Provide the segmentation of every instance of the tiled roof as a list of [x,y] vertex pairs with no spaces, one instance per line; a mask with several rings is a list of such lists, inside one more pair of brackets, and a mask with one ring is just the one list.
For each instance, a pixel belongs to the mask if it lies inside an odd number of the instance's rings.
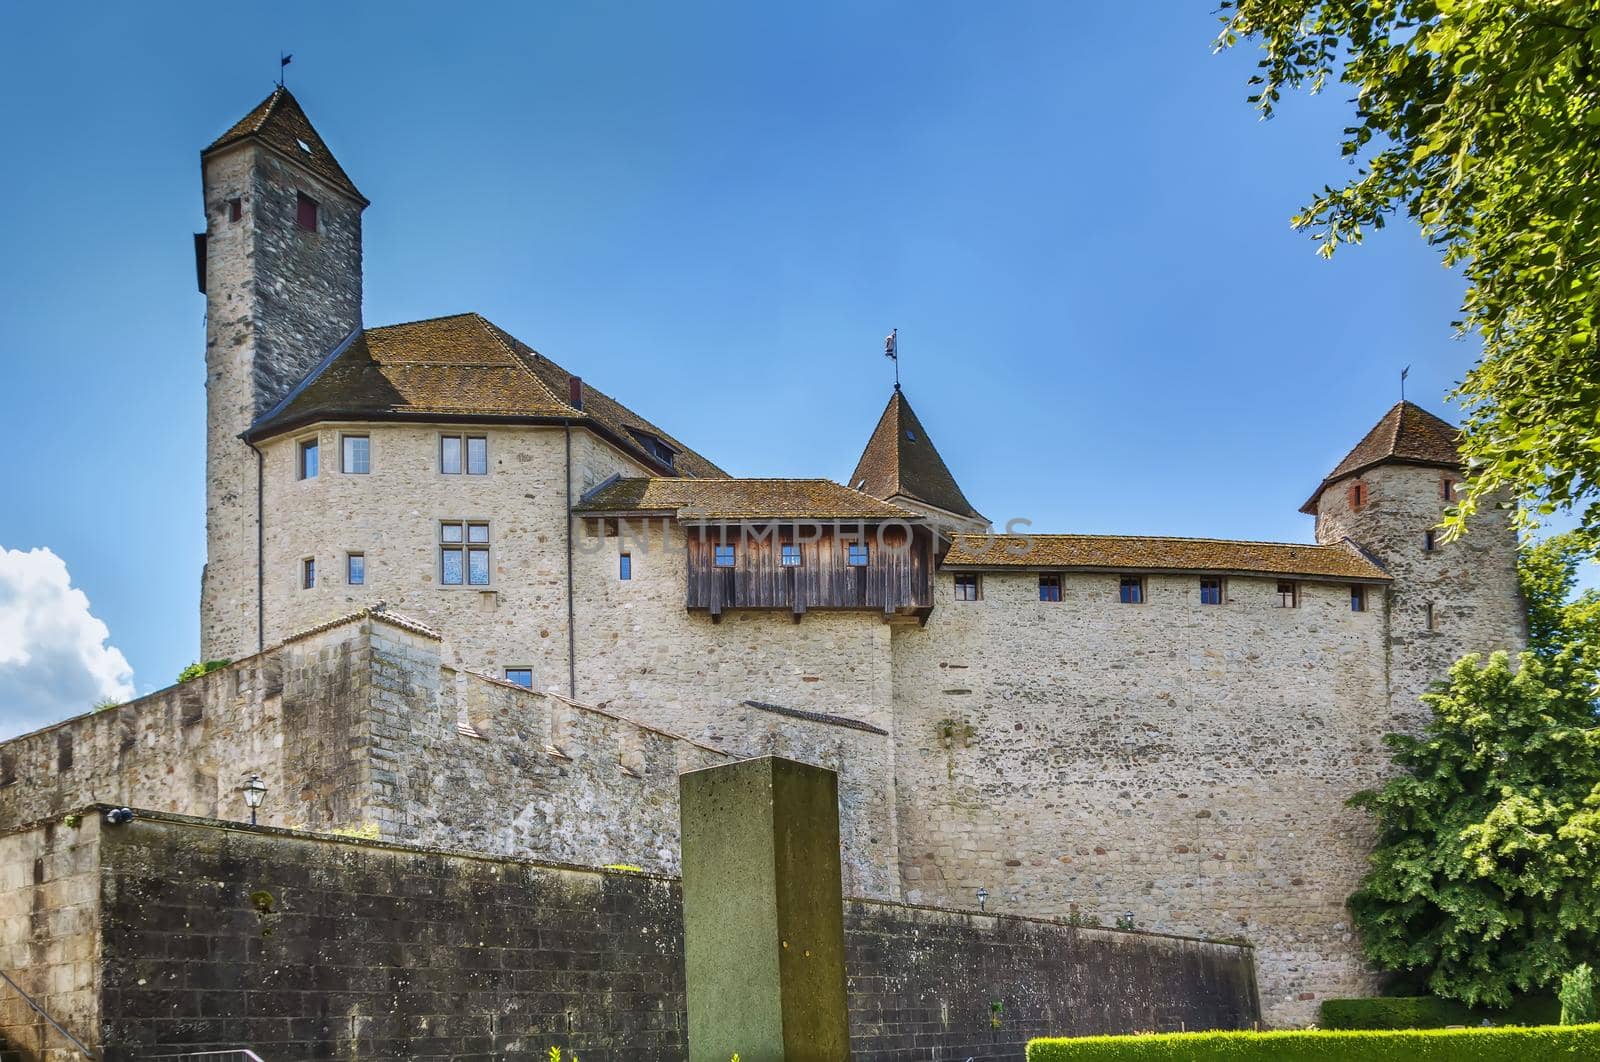
[[849,481],[851,486],[879,498],[906,497],[961,516],[984,519],[969,503],[901,391],[897,388],[884,411]]
[[360,200],[364,206],[368,203],[342,168],[293,96],[286,88],[279,86],[255,108],[203,151],[202,155],[247,138],[256,138],[287,157],[298,161],[333,185]]
[[1045,535],[1018,537],[957,534],[941,566],[946,567],[1101,570],[1118,571],[1237,572],[1359,580],[1388,581],[1387,572],[1354,547],[1147,536]]
[[1458,447],[1459,429],[1413,403],[1402,401],[1391,408],[1325,479],[1300,511],[1314,514],[1321,493],[1335,482],[1382,463],[1392,462],[1459,469],[1462,465]]
[[909,511],[824,479],[739,479],[624,478],[602,485],[575,508],[585,514],[670,513],[687,520],[760,519],[871,520],[907,520],[915,517]]
[[477,314],[470,313],[365,330],[349,339],[246,433],[253,440],[319,420],[406,419],[444,417],[452,419],[532,421],[568,419],[593,426],[650,467],[667,467],[642,444],[637,432],[648,432],[677,452],[670,469],[694,476],[724,476],[723,470],[605,394],[585,384],[582,411],[569,404],[568,373]]

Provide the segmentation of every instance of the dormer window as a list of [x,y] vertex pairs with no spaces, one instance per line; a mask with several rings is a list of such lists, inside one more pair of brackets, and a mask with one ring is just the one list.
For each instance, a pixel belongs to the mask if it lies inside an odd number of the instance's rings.
[[316,201],[301,191],[297,194],[296,213],[296,224],[302,230],[312,232],[318,231],[318,216],[319,206]]
[[677,451],[667,444],[655,434],[636,428],[629,428],[629,430],[644,451],[651,457],[663,465],[670,467],[673,465]]

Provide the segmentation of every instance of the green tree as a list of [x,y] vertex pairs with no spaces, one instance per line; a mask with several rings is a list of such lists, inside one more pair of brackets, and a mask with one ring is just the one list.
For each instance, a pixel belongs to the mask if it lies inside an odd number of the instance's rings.
[[1523,543],[1518,560],[1519,581],[1527,604],[1530,649],[1550,664],[1577,670],[1578,681],[1600,669],[1600,590],[1591,589],[1575,595],[1580,566],[1586,562],[1586,548],[1581,536],[1568,532],[1534,543]]
[[1458,328],[1481,336],[1484,353],[1455,393],[1468,410],[1464,450],[1475,471],[1447,527],[1456,534],[1474,509],[1510,497],[1521,500],[1517,518],[1525,527],[1562,508],[1576,512],[1586,549],[1600,545],[1600,197],[1600,0],[1222,0],[1221,48],[1254,39],[1264,50],[1250,100],[1269,116],[1286,90],[1320,90],[1333,78],[1352,89],[1356,114],[1341,149],[1359,167],[1348,184],[1325,188],[1292,222],[1312,233],[1326,256],[1403,211],[1450,266],[1459,266],[1468,284]]
[[1584,962],[1562,977],[1559,997],[1561,1006],[1560,1021],[1561,1025],[1577,1025],[1594,1023],[1600,1020],[1600,1011],[1596,1005],[1595,987],[1592,968]]
[[1476,1005],[1507,1006],[1514,994],[1550,987],[1600,943],[1600,739],[1586,688],[1530,651],[1513,664],[1507,653],[1465,658],[1452,667],[1448,681],[1423,697],[1433,715],[1421,736],[1388,736],[1400,773],[1380,789],[1357,794],[1350,803],[1374,812],[1380,836],[1368,872],[1349,904],[1368,956],[1384,969],[1411,974],[1436,995]]

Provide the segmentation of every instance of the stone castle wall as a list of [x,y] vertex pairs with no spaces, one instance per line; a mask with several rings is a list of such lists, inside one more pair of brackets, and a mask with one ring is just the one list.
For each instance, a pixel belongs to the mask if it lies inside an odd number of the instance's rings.
[[[240,658],[275,640],[258,633],[256,573],[257,455],[238,436],[361,323],[362,281],[361,205],[310,173],[251,140],[215,153],[202,161],[206,217],[207,350],[207,564],[202,582],[202,654],[205,659]],[[302,191],[320,204],[318,232],[302,231],[296,224],[296,197]],[[231,199],[241,200],[241,220],[229,220]]]
[[[70,1029],[115,1062],[170,1052],[248,1046],[276,1062],[333,1057],[376,1059],[539,1057],[556,1044],[591,1062],[678,1062],[686,1057],[681,889],[677,880],[153,815],[106,827],[92,808],[80,819],[0,837],[0,867],[44,847],[60,854],[42,868],[41,884],[0,890],[0,905],[16,903],[29,890],[78,895],[88,907],[73,919],[87,957],[73,960],[82,1005],[71,1011]],[[1021,1061],[1026,1037],[1042,1031],[1104,1032],[1167,1027],[1247,1027],[1256,1017],[1249,949],[1135,933],[1071,928],[1007,917],[846,901],[846,957],[854,1054],[862,1062],[904,1062],[931,1057]]]
[[1368,613],[1351,612],[1348,585],[1302,582],[1300,608],[1278,608],[1275,579],[1231,577],[1222,606],[1200,605],[1198,577],[1151,575],[1145,605],[1121,605],[1116,575],[1066,574],[1061,602],[1040,602],[1034,573],[985,574],[981,601],[955,602],[948,575],[938,579],[935,611],[926,628],[895,631],[896,785],[905,897],[912,902],[969,903],[977,887],[987,887],[997,910],[1112,920],[1128,911],[1143,928],[1216,937],[1241,936],[1256,944],[1266,1018],[1277,1025],[1310,1021],[1322,995],[1358,993],[1372,987],[1342,906],[1364,867],[1371,827],[1343,801],[1385,775],[1388,761],[1380,736],[1403,721],[1390,714],[1384,668],[1385,613],[1380,598]]

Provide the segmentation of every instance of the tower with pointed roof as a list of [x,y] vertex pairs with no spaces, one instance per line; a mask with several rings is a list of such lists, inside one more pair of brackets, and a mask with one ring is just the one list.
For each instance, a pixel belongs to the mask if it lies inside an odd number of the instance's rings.
[[989,521],[969,502],[903,393],[898,383],[848,483],[851,488],[919,513],[952,530],[979,531],[987,529]]
[[1487,507],[1473,516],[1468,534],[1448,543],[1438,526],[1458,494],[1466,472],[1458,449],[1459,429],[1413,403],[1404,400],[1391,408],[1319,485],[1301,511],[1316,517],[1316,539],[1323,545],[1352,544],[1380,563],[1393,579],[1388,594],[1390,702],[1399,715],[1423,712],[1417,697],[1447,673],[1451,664],[1466,653],[1518,650],[1526,646],[1526,621],[1516,573],[1517,540],[1508,509]]
[[207,561],[202,580],[202,652],[205,658],[236,658],[258,650],[262,641],[258,554],[260,517],[259,456],[240,436],[259,415],[274,405],[344,338],[361,328],[362,280],[361,215],[368,204],[289,91],[280,86],[200,154],[206,230],[196,238],[197,272],[206,301],[207,473]]

